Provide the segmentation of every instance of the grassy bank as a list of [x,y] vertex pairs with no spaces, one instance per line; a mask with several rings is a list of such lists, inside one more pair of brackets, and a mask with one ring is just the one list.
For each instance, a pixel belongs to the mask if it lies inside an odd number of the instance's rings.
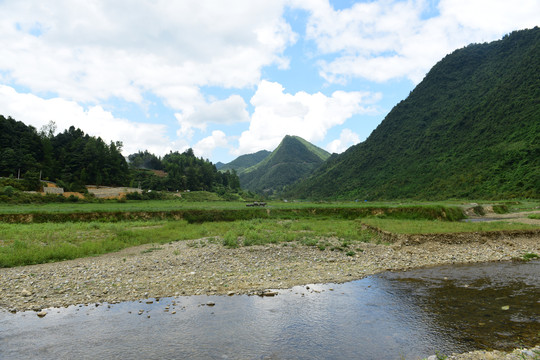
[[201,224],[190,224],[186,221],[135,221],[112,223],[95,222],[79,223],[52,223],[10,224],[0,223],[0,267],[8,267],[57,261],[97,255],[120,250],[127,247],[150,243],[160,244],[175,241],[211,237],[228,247],[249,246],[258,244],[298,242],[305,245],[318,246],[321,250],[331,245],[328,239],[332,238],[340,243],[333,246],[336,250],[346,250],[351,243],[376,240],[376,235],[370,231],[362,230],[360,222],[343,220],[320,220],[307,218],[298,220],[280,220],[258,219],[233,222],[212,222]]
[[422,220],[411,221],[396,219],[389,219],[370,218],[361,220],[363,223],[373,226],[382,230],[397,234],[433,234],[456,233],[476,232],[499,231],[524,230],[531,230],[538,229],[538,226],[518,223],[498,222],[454,222]]
[[351,219],[374,216],[384,218],[409,219],[435,219],[453,221],[459,220],[465,217],[461,208],[438,205],[399,205],[395,206],[387,205],[317,204],[310,203],[290,205],[286,203],[269,204],[265,207],[246,207],[244,203],[225,203],[221,202],[201,203],[192,203],[166,202],[151,202],[147,204],[140,202],[125,204],[112,203],[108,204],[79,204],[80,206],[57,204],[48,204],[44,207],[36,207],[26,208],[20,205],[3,212],[0,208],[0,222],[11,223],[75,222],[88,221],[107,221],[111,222],[127,220],[172,219],[184,219],[191,223],[246,220],[258,218],[265,219],[296,219],[308,217]]
[[538,228],[530,225],[499,223],[465,223],[456,221],[464,217],[461,207],[440,204],[356,203],[292,203],[280,202],[270,203],[264,208],[248,208],[241,202],[134,201],[125,203],[51,204],[41,207],[10,206],[0,205],[0,216],[0,267],[34,264],[98,255],[148,243],[160,244],[175,241],[205,238],[211,238],[229,248],[271,243],[296,244],[315,246],[322,250],[329,249],[353,254],[362,250],[358,244],[366,241],[377,242],[381,241],[376,232],[362,228],[362,223],[390,232],[404,234],[470,232],[531,229]]

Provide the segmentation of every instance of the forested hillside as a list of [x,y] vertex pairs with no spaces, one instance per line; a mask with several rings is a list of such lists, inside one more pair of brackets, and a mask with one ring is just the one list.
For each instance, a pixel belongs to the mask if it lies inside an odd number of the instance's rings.
[[[177,191],[175,190],[202,190],[223,193],[227,192],[231,190],[236,191],[240,190],[240,185],[238,177],[236,173],[227,171],[222,172],[218,172],[216,168],[211,162],[195,156],[191,148],[182,153],[176,152],[171,152],[163,157],[162,159],[146,151],[133,154],[128,156],[130,166],[133,170],[133,173],[135,185],[140,186],[144,189]],[[162,172],[150,171],[152,170],[159,170]]]
[[40,185],[39,180],[40,172],[42,180],[49,180],[69,191],[85,191],[85,185],[112,186],[139,186],[144,189],[161,190],[205,190],[223,194],[240,190],[238,175],[230,172],[218,172],[214,165],[207,160],[195,157],[191,148],[183,153],[172,152],[160,158],[146,151],[129,155],[130,165],[121,153],[122,143],[113,141],[108,145],[100,138],[93,137],[73,127],[55,135],[55,126],[53,121],[38,132],[35,128],[18,121],[0,115],[0,176],[5,177],[31,179],[31,189],[26,186],[27,190],[38,190]]
[[350,148],[344,153],[329,160],[308,179],[296,185],[287,195],[305,198],[386,199],[407,198],[429,199],[464,198],[540,197],[540,27],[530,30],[516,31],[496,42],[470,45],[447,56],[432,68],[423,80],[405,100],[396,105],[366,141]]
[[9,177],[38,177],[41,171],[41,178],[56,182],[67,189],[76,191],[83,189],[85,184],[109,185],[125,185],[129,180],[129,173],[127,163],[121,153],[122,144],[118,142],[107,145],[102,139],[89,136],[79,129],[72,127],[54,136],[54,123],[50,123],[38,133],[36,129],[21,122],[0,115],[0,176]]
[[241,187],[261,194],[272,195],[281,191],[287,186],[308,175],[328,158],[330,154],[299,137],[295,136],[286,136],[277,148],[263,160],[257,164],[243,171],[239,174]]

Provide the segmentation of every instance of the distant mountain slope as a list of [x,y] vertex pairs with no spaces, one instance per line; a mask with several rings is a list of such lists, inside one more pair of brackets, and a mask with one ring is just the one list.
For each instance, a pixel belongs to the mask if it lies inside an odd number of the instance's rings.
[[517,31],[496,42],[470,45],[447,56],[432,68],[425,78],[410,94],[407,99],[396,105],[366,141],[350,148],[342,154],[332,157],[311,176],[288,192],[288,196],[304,198],[394,199],[399,198],[441,199],[454,197],[465,198],[540,197],[540,27],[529,30]]
[[231,170],[235,170],[239,173],[250,167],[255,165],[265,159],[272,152],[265,150],[261,150],[261,151],[251,154],[242,155],[230,162],[217,168],[221,171]]
[[240,183],[242,188],[265,194],[271,195],[282,190],[283,188],[308,175],[328,158],[330,154],[301,138],[296,136],[286,136],[277,148],[261,162],[239,173]]

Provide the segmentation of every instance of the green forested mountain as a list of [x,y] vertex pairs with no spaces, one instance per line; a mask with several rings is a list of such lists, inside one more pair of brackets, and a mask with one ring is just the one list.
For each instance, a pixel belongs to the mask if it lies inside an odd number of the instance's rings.
[[290,190],[287,195],[305,198],[392,199],[401,198],[440,199],[456,197],[469,198],[540,197],[540,27],[529,30],[516,31],[495,42],[487,44],[474,44],[458,50],[447,56],[434,66],[422,81],[405,100],[396,105],[366,141],[354,146],[323,164],[313,175]]
[[283,188],[308,175],[316,168],[322,164],[331,154],[313,145],[301,138],[296,136],[286,136],[277,148],[263,160],[252,167],[246,169],[239,174],[240,182],[242,188],[272,196],[275,192],[280,192]]
[[234,170],[238,173],[242,172],[246,169],[251,167],[257,164],[266,158],[272,152],[266,150],[262,150],[255,153],[251,154],[242,155],[230,162],[219,167],[218,166],[218,170],[222,171],[229,170]]

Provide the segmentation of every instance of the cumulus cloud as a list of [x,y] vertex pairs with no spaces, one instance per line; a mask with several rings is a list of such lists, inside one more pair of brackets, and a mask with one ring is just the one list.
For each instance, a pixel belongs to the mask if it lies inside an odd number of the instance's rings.
[[380,100],[381,95],[367,92],[355,92],[335,91],[330,97],[321,93],[310,94],[302,91],[292,94],[286,93],[282,85],[276,82],[262,81],[250,102],[255,107],[249,129],[241,134],[236,155],[254,152],[262,149],[273,150],[279,143],[285,135],[297,135],[311,142],[320,141],[326,136],[328,129],[344,123],[347,119],[356,114],[375,113],[374,103]]
[[212,135],[205,138],[201,140],[195,145],[193,147],[194,152],[197,156],[205,158],[210,158],[213,152],[217,148],[228,148],[229,144],[226,134],[223,131],[217,130],[212,132]]
[[334,83],[346,83],[350,78],[357,77],[379,82],[405,77],[416,83],[420,81],[431,66],[447,54],[455,49],[473,42],[492,41],[513,30],[533,27],[539,24],[540,2],[533,0],[520,1],[519,6],[505,0],[440,0],[437,8],[438,14],[434,16],[425,16],[433,2],[425,0],[360,2],[347,9],[335,11],[327,0],[308,1],[304,0],[294,0],[295,5],[309,11],[310,15],[306,29],[306,36],[315,42],[321,54],[331,58],[320,62],[320,75],[328,81]]
[[359,135],[353,132],[349,129],[344,129],[341,133],[339,138],[332,141],[326,146],[326,150],[331,153],[341,153],[346,150],[351,146],[356,144],[360,142]]
[[0,85],[0,108],[4,116],[9,116],[28,125],[32,125],[38,130],[52,120],[57,124],[57,131],[62,131],[72,126],[76,127],[93,136],[100,137],[106,142],[115,141],[122,141],[124,145],[123,152],[126,155],[146,149],[153,153],[162,154],[172,150],[172,146],[185,147],[185,144],[171,142],[166,135],[166,127],[162,125],[132,122],[125,119],[117,118],[100,106],[92,106],[86,109],[74,102],[58,98],[44,99],[31,94],[23,94],[8,86]]
[[0,58],[0,68],[12,82],[26,87],[35,92],[51,94],[67,99],[91,104],[114,96],[132,102],[142,102],[144,92],[152,92],[177,110],[189,110],[201,86],[219,86],[229,88],[240,88],[254,85],[259,81],[261,68],[273,64],[286,67],[287,61],[282,54],[286,47],[295,41],[296,35],[282,17],[283,1],[249,1],[235,0],[220,2],[209,0],[157,1],[109,1],[55,0],[45,3],[36,0],[0,2],[0,38],[3,54]]
[[220,100],[209,103],[203,103],[186,112],[188,114],[178,113],[175,115],[180,125],[180,128],[177,133],[180,136],[184,136],[188,138],[192,138],[195,129],[204,131],[208,123],[221,124],[232,124],[242,122],[249,122],[250,118],[246,108],[247,105],[242,97],[238,95],[233,95],[224,100]]

